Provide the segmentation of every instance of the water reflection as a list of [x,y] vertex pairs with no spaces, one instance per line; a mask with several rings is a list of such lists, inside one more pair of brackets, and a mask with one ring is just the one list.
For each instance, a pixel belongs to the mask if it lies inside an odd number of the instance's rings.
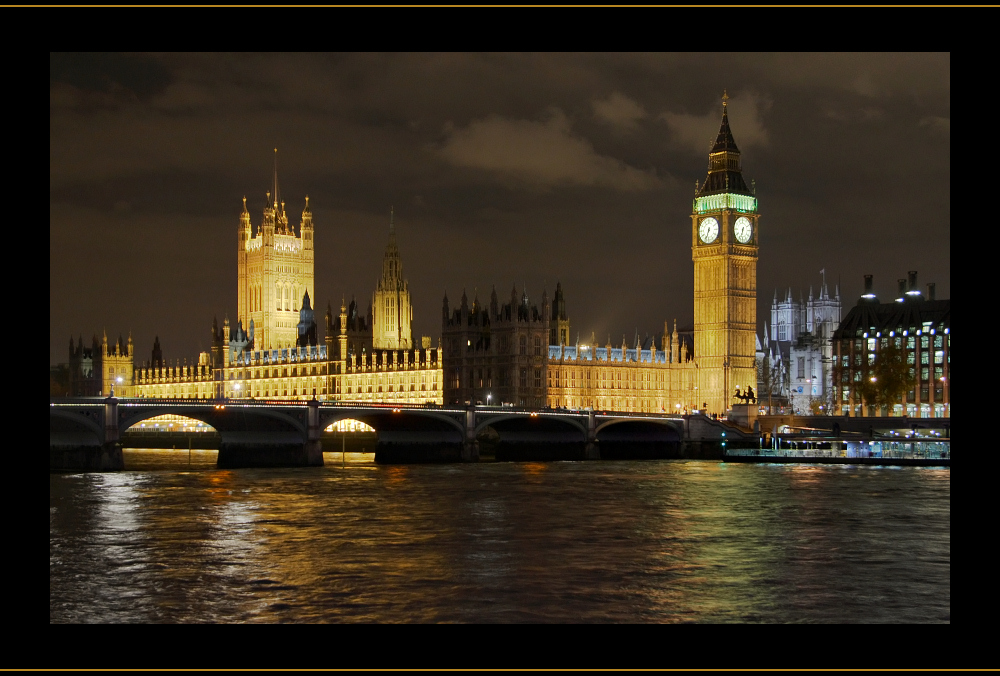
[[876,467],[724,464],[694,461],[526,463],[384,467],[366,463],[283,470],[138,471],[104,475],[51,475],[50,480],[50,620],[56,622],[353,621],[376,622],[908,622],[950,620],[950,470],[920,468],[888,472]]

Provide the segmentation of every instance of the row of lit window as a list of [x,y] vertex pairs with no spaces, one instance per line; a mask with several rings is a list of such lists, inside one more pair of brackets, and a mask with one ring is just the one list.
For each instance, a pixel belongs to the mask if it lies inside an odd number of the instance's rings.
[[[943,350],[938,350],[934,352],[934,363],[939,364],[950,363],[950,353],[946,356]],[[920,352],[920,363],[923,365],[929,365],[931,356],[929,351]],[[863,354],[855,352],[853,362],[855,366],[860,366],[864,364]],[[841,355],[841,367],[846,368],[850,366],[850,355]],[[916,364],[916,352],[908,352],[906,356],[907,363],[912,364]],[[876,355],[872,354],[869,359],[872,364],[876,361]]]
[[[923,322],[920,329],[915,330],[916,335],[944,333],[950,336],[950,327],[946,328],[943,323],[939,323],[936,328],[932,327],[933,322]],[[881,331],[872,326],[866,330],[862,327],[857,328],[855,335],[858,337],[863,337],[867,338],[870,334],[874,334],[878,337],[881,337]],[[907,329],[898,328],[888,332],[890,336],[900,333],[905,336],[914,331],[912,326]]]
[[[849,371],[845,369],[840,371],[839,381],[846,384],[852,380],[855,382],[861,382],[866,375],[864,371],[860,370],[853,371],[853,376],[851,376]],[[934,369],[933,381],[941,381],[944,376],[943,367],[937,365]],[[929,367],[922,367],[920,370],[920,381],[927,381],[931,380]],[[909,368],[909,376],[914,379],[917,373],[915,367]]]
[[[934,401],[941,402],[944,400],[944,387],[936,387],[933,389],[934,395]],[[930,401],[930,388],[926,387],[920,387],[920,401],[925,402]],[[841,400],[847,402],[850,398],[851,388],[845,385],[842,389]],[[906,395],[906,401],[911,403],[916,401],[916,389],[909,391]],[[903,401],[901,397],[898,401]],[[855,399],[859,398],[857,395]]]
[[[346,394],[359,393],[371,393],[375,392],[379,393],[383,392],[383,385],[364,385],[360,386],[348,386],[346,390]],[[414,392],[419,391],[424,392],[429,390],[427,384],[421,384],[418,391],[415,384],[410,384],[407,390],[407,385],[401,385],[397,386],[391,385],[385,386],[387,392]],[[431,383],[430,391],[437,391],[437,382]]]

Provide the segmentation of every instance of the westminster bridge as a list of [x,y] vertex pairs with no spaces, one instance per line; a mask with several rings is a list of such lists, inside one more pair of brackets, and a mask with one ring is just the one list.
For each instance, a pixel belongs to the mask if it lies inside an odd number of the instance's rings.
[[664,415],[584,410],[534,410],[494,406],[378,405],[347,402],[122,398],[50,399],[50,471],[105,470],[123,469],[122,433],[146,420],[165,414],[184,416],[210,425],[219,435],[218,467],[323,466],[322,432],[332,424],[350,418],[371,426],[377,432],[376,463],[438,462],[478,462],[482,433],[492,429],[497,460],[567,460],[670,457],[721,457],[722,442],[753,438],[752,433],[702,415]]

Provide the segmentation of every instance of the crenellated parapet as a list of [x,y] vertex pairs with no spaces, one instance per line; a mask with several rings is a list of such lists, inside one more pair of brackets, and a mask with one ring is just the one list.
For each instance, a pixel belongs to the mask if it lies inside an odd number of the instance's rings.
[[215,372],[205,352],[197,364],[187,364],[163,365],[162,359],[155,365],[136,368],[134,372],[133,396],[151,398],[210,399],[215,396]]
[[[623,341],[621,346],[586,344],[549,346],[548,373],[548,406],[653,413],[686,413],[700,407],[697,397],[697,368],[688,350],[680,356],[675,331],[671,349],[658,350],[653,339],[649,338],[630,347]],[[677,355],[677,361],[672,360],[672,355]]]

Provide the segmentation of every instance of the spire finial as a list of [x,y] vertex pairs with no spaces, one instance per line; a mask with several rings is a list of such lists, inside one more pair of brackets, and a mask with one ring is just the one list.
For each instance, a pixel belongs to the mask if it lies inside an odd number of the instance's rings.
[[278,194],[277,171],[277,149],[275,146],[274,151],[274,206],[277,210],[278,200]]
[[729,98],[728,96],[727,91],[727,90],[724,89],[724,94],[722,98],[724,108],[724,112]]

